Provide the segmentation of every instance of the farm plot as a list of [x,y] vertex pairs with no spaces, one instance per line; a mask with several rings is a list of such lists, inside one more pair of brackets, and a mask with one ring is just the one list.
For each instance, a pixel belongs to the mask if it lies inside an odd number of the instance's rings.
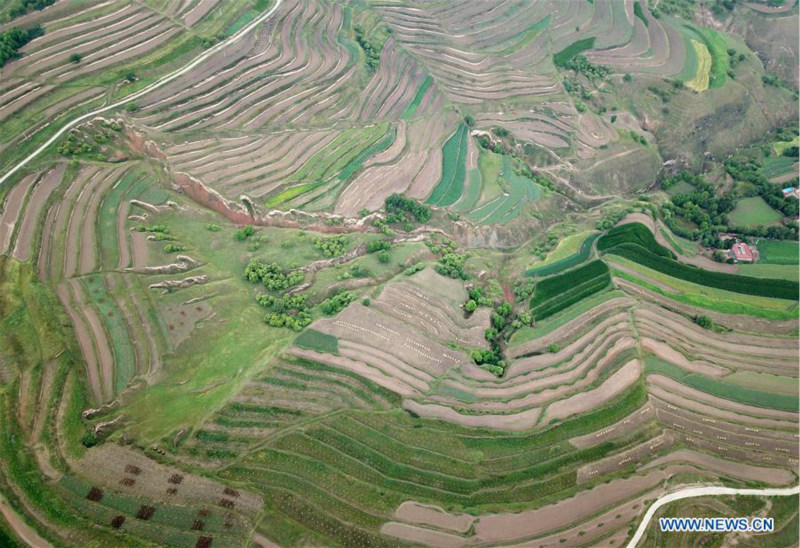
[[760,255],[759,262],[780,265],[789,265],[798,263],[800,252],[800,248],[797,242],[782,240],[775,240],[759,239],[756,244]]
[[427,200],[429,204],[441,206],[453,205],[461,197],[464,187],[468,132],[466,125],[460,125],[455,133],[447,140],[442,149],[442,177],[431,195]]
[[344,8],[336,5],[327,12],[320,3],[284,1],[273,17],[264,35],[247,37],[231,49],[214,56],[198,70],[183,76],[149,97],[147,104],[142,105],[141,123],[163,131],[174,131],[204,128],[227,129],[251,129],[260,127],[307,123],[323,111],[330,116],[353,105],[346,91],[352,90],[351,81],[354,75],[354,64],[338,36],[344,17]]
[[[559,242],[558,246],[546,259],[545,264],[526,270],[524,275],[530,277],[536,276],[543,277],[558,273],[586,261],[589,257],[594,243],[601,234],[592,234],[587,237],[585,234],[577,234]],[[563,258],[557,258],[563,253],[562,249],[567,249],[570,240],[576,239],[581,240],[579,249],[575,252]]]
[[538,199],[543,192],[542,187],[526,177],[515,172],[508,156],[503,156],[503,166],[502,175],[505,187],[502,195],[470,212],[466,216],[470,219],[483,224],[493,224],[502,225],[517,217],[528,202]]
[[730,221],[734,226],[745,227],[765,226],[774,224],[779,222],[782,217],[780,213],[772,208],[761,197],[757,196],[756,197],[744,198],[738,201],[735,208],[728,216]]
[[709,85],[710,73],[712,62],[711,56],[706,45],[692,38],[691,43],[697,58],[697,66],[695,75],[693,79],[685,83],[687,87],[698,92],[702,92],[708,89]]
[[609,271],[606,264],[598,260],[562,274],[545,279],[537,283],[530,305],[532,313],[537,320],[543,319],[554,314],[607,287],[610,283]]
[[608,234],[598,240],[598,249],[606,253],[619,256],[671,277],[702,285],[748,295],[794,300],[798,292],[797,284],[788,280],[773,280],[767,285],[758,279],[719,272],[712,272],[678,262],[673,259],[674,254],[656,242],[652,234],[644,226],[633,223],[612,229]]

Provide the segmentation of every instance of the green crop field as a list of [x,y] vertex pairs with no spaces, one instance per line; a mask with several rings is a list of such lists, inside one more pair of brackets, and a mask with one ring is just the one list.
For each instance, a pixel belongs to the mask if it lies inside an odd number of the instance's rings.
[[533,297],[530,302],[531,312],[538,321],[554,314],[607,287],[610,283],[609,271],[608,267],[604,262],[597,260],[585,265],[558,275],[547,278],[537,283]]
[[760,256],[759,262],[780,265],[790,265],[797,264],[800,260],[800,247],[796,241],[758,239],[757,246]]
[[781,221],[781,214],[773,209],[760,197],[752,197],[750,198],[744,198],[738,201],[735,208],[729,215],[729,219],[734,226],[750,227],[770,225]]
[[461,196],[464,188],[466,155],[467,147],[468,131],[466,125],[460,125],[456,131],[447,141],[442,149],[442,177],[431,195],[427,200],[427,203],[442,206],[453,205]]
[[594,37],[589,37],[573,43],[569,46],[554,54],[553,60],[555,65],[562,68],[569,60],[585,51],[593,48],[596,38]]
[[798,159],[784,156],[768,156],[763,163],[762,172],[764,176],[770,179],[791,173],[797,174],[797,169],[794,167]]
[[429,76],[426,76],[419,88],[411,103],[406,108],[400,118],[403,119],[408,119],[413,117],[416,110],[422,100],[430,87],[433,83],[433,79]]
[[777,394],[753,388],[739,386],[731,384],[688,372],[670,363],[654,357],[648,356],[645,360],[645,371],[649,374],[660,374],[665,375],[691,387],[709,394],[741,403],[755,406],[788,411],[798,411],[799,400],[797,394]]
[[525,271],[524,275],[530,277],[536,276],[543,277],[557,273],[582,263],[588,259],[594,242],[600,237],[600,234],[593,234],[584,238],[578,251],[564,258],[552,261],[545,265],[529,269]]

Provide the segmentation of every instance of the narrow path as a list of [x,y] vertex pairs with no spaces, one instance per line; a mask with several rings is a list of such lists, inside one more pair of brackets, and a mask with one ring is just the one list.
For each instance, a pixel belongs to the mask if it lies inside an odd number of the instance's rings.
[[741,489],[722,487],[697,487],[684,489],[671,493],[660,498],[649,508],[631,540],[625,548],[635,548],[643,536],[651,520],[657,511],[663,506],[671,502],[684,499],[705,496],[729,495],[752,496],[796,496],[800,495],[800,485],[788,488],[756,489]]
[[53,548],[53,546],[26,523],[21,518],[8,503],[4,496],[0,493],[0,513],[6,520],[17,536],[25,543],[33,548]]
[[[0,186],[20,169],[40,154],[65,133],[80,123],[110,110],[116,109],[133,100],[140,98],[187,73],[209,58],[223,49],[239,41],[248,33],[271,16],[281,6],[282,0],[275,0],[275,4],[266,12],[241,29],[238,33],[210,48],[183,67],[163,77],[139,91],[123,98],[115,103],[102,107],[76,118],[69,122],[38,148],[18,163],[0,178]],[[42,128],[48,128],[49,123]]]

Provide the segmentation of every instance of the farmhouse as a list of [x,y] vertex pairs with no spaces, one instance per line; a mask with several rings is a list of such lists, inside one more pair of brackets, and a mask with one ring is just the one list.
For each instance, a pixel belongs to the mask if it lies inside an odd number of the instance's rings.
[[783,189],[782,188],[783,197],[786,198],[792,196],[796,198],[800,199],[800,189],[793,187],[788,187]]
[[753,253],[751,249],[747,244],[742,242],[737,242],[730,250],[730,256],[734,261],[739,262],[743,262],[750,263],[754,262]]

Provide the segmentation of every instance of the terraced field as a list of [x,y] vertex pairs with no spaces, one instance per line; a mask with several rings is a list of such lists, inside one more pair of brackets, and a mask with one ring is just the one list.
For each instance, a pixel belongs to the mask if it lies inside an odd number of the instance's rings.
[[[32,28],[29,42],[1,53],[0,98],[0,545],[178,547],[617,547],[626,545],[654,500],[691,484],[759,489],[797,487],[800,431],[797,206],[770,179],[785,173],[796,138],[797,83],[780,80],[797,41],[789,40],[780,59],[752,35],[767,20],[797,19],[797,8],[736,3],[729,13],[668,1],[327,2],[322,0],[82,0],[1,12],[0,32]],[[641,545],[796,546],[797,499],[775,497],[710,499],[668,507],[674,512],[776,516],[773,535],[678,538],[649,527]],[[755,265],[727,264],[719,253],[731,234],[759,251]]]

